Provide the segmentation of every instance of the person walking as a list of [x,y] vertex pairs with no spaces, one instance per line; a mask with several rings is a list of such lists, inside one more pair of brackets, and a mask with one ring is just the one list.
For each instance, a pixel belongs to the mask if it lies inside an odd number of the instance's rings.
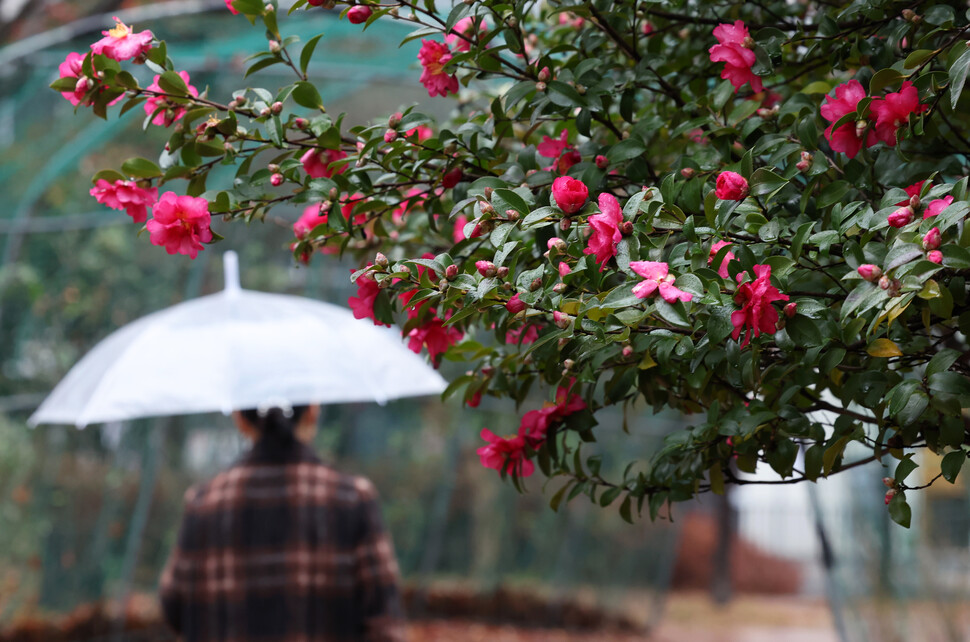
[[320,407],[281,405],[237,412],[233,415],[238,429],[254,444],[234,465],[210,481],[189,489],[185,496],[185,512],[176,544],[160,579],[160,595],[164,619],[185,642],[401,642],[406,639],[400,602],[398,567],[390,538],[383,527],[377,493],[369,479],[342,474],[323,464],[307,444],[314,436]]

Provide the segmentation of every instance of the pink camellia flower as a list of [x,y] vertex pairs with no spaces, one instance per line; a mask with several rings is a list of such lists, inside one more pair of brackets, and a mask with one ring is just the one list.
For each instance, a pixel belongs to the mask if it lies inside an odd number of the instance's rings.
[[882,275],[882,270],[878,266],[871,264],[862,264],[857,269],[858,274],[865,280],[871,282],[877,282]]
[[863,139],[865,127],[859,127],[857,122],[850,122],[843,125],[833,132],[834,123],[847,114],[855,111],[858,104],[867,95],[860,82],[856,80],[851,80],[835,88],[835,98],[825,95],[825,102],[820,109],[821,116],[831,123],[824,132],[824,136],[834,151],[846,153],[849,158],[854,158],[861,149],[864,142],[867,148],[875,145],[877,141],[876,134],[870,130]]
[[761,78],[753,73],[751,69],[757,59],[753,50],[754,42],[743,22],[739,20],[732,25],[727,23],[719,25],[713,30],[713,34],[720,43],[709,48],[709,55],[711,62],[724,62],[725,66],[721,74],[721,78],[729,80],[734,87],[736,92],[746,83],[750,83],[751,89],[756,93],[761,92],[763,87]]
[[525,441],[521,436],[498,437],[487,428],[483,428],[479,436],[489,444],[477,449],[476,453],[479,455],[482,466],[500,471],[504,470],[506,474],[513,474],[519,477],[527,477],[533,474],[535,469],[535,464],[526,458]]
[[553,197],[558,207],[566,214],[572,214],[578,212],[584,205],[588,197],[588,188],[582,181],[566,176],[558,177],[553,183],[552,188]]
[[120,62],[131,59],[146,53],[151,49],[151,43],[153,39],[153,34],[147,30],[137,33],[114,16],[116,24],[111,30],[101,32],[105,37],[91,45],[91,50],[96,54],[102,55]]
[[462,339],[465,334],[453,326],[445,326],[443,320],[434,314],[425,324],[411,330],[408,335],[409,339],[408,347],[415,353],[420,353],[422,347],[426,347],[433,365],[436,369],[440,364],[440,357],[449,347]]
[[797,313],[797,302],[790,302],[784,306],[783,311],[787,318],[793,318]]
[[373,13],[370,7],[366,5],[355,5],[349,9],[347,13],[347,17],[350,23],[355,24],[360,24],[366,22]]
[[117,210],[125,210],[135,223],[140,223],[145,221],[147,217],[147,208],[153,206],[158,198],[158,191],[156,187],[141,188],[134,181],[122,180],[117,180],[112,183],[104,179],[99,179],[89,193],[100,203]]
[[599,196],[598,201],[601,213],[588,217],[588,223],[593,232],[588,240],[588,245],[584,250],[584,254],[593,254],[602,271],[605,267],[606,262],[616,254],[616,244],[623,238],[619,226],[624,221],[618,202],[615,197],[608,193],[604,193]]
[[469,16],[459,20],[452,29],[452,32],[445,36],[445,42],[457,51],[466,52],[470,50],[475,39],[476,23],[478,23],[478,30],[479,38],[487,32],[481,18]]
[[650,261],[632,261],[629,266],[633,271],[645,279],[634,287],[632,291],[635,296],[642,299],[646,298],[659,291],[662,298],[669,303],[674,303],[678,301],[688,302],[692,300],[693,295],[677,288],[674,284],[675,278],[668,274],[669,267],[667,263]]
[[506,308],[509,313],[514,315],[526,309],[527,305],[525,302],[521,301],[520,297],[517,292],[505,305]]
[[558,266],[558,271],[561,279],[563,278],[571,272],[570,266],[564,262],[560,262]]
[[548,136],[543,136],[542,140],[536,147],[537,153],[542,156],[548,158],[558,158],[565,150],[571,146],[568,142],[568,130],[562,129],[559,139],[553,139]]
[[[168,127],[185,115],[186,111],[185,105],[172,102],[165,96],[149,96],[144,105],[144,109],[147,115],[155,114],[152,120],[153,125]],[[190,78],[188,72],[179,70],[178,74],[186,84],[189,95],[197,97],[198,93],[197,89],[189,84]],[[160,75],[156,75],[152,83],[147,87],[147,91],[152,92],[165,93],[159,84]]]
[[745,273],[738,274],[737,279],[740,284],[735,294],[735,301],[743,307],[731,314],[731,321],[734,327],[731,337],[736,341],[744,328],[748,329],[740,348],[744,348],[750,341],[752,334],[757,338],[762,333],[773,334],[776,330],[779,315],[777,310],[770,304],[775,301],[789,301],[789,296],[782,293],[770,283],[771,269],[769,265],[755,265],[753,269],[757,278],[752,282],[740,283],[745,277]]
[[942,264],[943,258],[943,253],[939,250],[933,250],[928,253],[926,258],[931,262],[938,264]]
[[233,7],[232,2],[234,0],[225,0],[225,3],[227,8],[232,14],[237,15],[240,13],[238,10]]
[[586,409],[587,405],[580,395],[571,392],[574,379],[566,386],[560,386],[557,390],[555,403],[546,402],[541,409],[529,411],[523,417],[520,424],[519,433],[531,447],[536,448],[545,440],[549,427],[564,420],[567,416]]
[[910,199],[915,196],[919,195],[926,180],[922,180],[915,183],[903,189],[910,198],[896,203],[897,206],[902,206],[910,204]]
[[328,221],[328,213],[325,211],[321,212],[321,205],[319,203],[306,207],[301,215],[293,225],[293,230],[297,239],[302,239],[308,235],[317,225],[326,224]]
[[406,131],[404,135],[407,139],[408,138],[416,134],[418,143],[425,141],[433,136],[433,131],[428,125],[419,125]]
[[744,177],[737,173],[732,171],[724,171],[719,174],[716,180],[716,184],[715,195],[722,200],[730,200],[741,201],[745,199],[749,192],[749,186],[747,181]]
[[923,219],[938,215],[944,211],[954,200],[954,198],[951,194],[941,199],[936,199],[929,202],[923,214]]
[[890,226],[900,228],[912,222],[914,215],[913,209],[907,205],[897,209],[886,218]]
[[330,178],[336,173],[343,173],[346,169],[345,165],[338,168],[332,165],[337,161],[346,158],[347,154],[343,151],[330,149],[309,149],[302,155],[300,160],[306,173],[313,178]]
[[60,92],[74,107],[81,103],[90,87],[91,80],[86,78],[83,73],[82,66],[84,55],[74,52],[70,52],[67,56],[64,62],[60,63],[58,69],[60,78],[74,78],[78,80],[73,91]]
[[453,242],[456,244],[466,239],[464,232],[464,228],[468,222],[468,218],[464,215],[458,215],[455,220],[453,230]]
[[[732,252],[728,251],[723,257],[720,263],[716,268],[718,273],[721,278],[729,278],[728,264],[733,260],[735,260],[735,256]],[[723,247],[732,245],[730,242],[722,240],[713,244],[710,251],[708,259],[708,265],[711,265],[715,259],[717,254]]]
[[441,182],[442,186],[447,189],[455,187],[461,180],[463,176],[462,168],[457,167],[443,174]]
[[922,246],[924,250],[935,250],[939,248],[942,242],[941,233],[938,227],[933,227],[925,234],[922,240]]
[[358,290],[356,297],[348,297],[347,304],[352,309],[355,319],[372,319],[374,324],[378,326],[387,325],[378,320],[374,311],[374,305],[377,297],[380,291],[380,288],[376,280],[363,273],[362,275],[357,278],[356,283]]
[[506,344],[517,345],[527,345],[535,342],[538,338],[538,326],[531,324],[526,326],[508,330],[505,339]]
[[877,138],[890,146],[895,146],[897,141],[897,133],[900,128],[908,124],[910,115],[920,113],[926,110],[929,106],[920,104],[918,92],[911,82],[904,81],[899,92],[891,93],[882,98],[874,99],[870,105],[870,112],[876,116],[875,131]]
[[422,40],[422,46],[418,54],[419,61],[424,68],[419,81],[427,88],[430,97],[439,96],[446,96],[450,93],[458,93],[459,86],[457,78],[454,74],[447,74],[444,70],[444,66],[451,60],[452,55],[445,44],[431,40]]
[[418,188],[412,188],[405,194],[405,198],[401,201],[392,213],[392,219],[394,223],[399,224],[403,222],[406,215],[416,208],[422,207],[425,202],[424,191]]
[[571,145],[568,142],[568,130],[562,129],[559,139],[553,139],[548,136],[543,136],[543,140],[537,146],[537,153],[542,156],[548,158],[557,159],[553,164],[543,169],[547,170],[551,170],[555,168],[558,173],[563,174],[567,173],[571,167],[582,160],[581,154]]
[[177,195],[173,192],[165,192],[153,207],[153,218],[146,223],[150,236],[150,243],[164,247],[169,254],[181,253],[194,259],[205,243],[211,241],[213,237],[210,226],[211,218],[208,209],[208,203],[205,198]]

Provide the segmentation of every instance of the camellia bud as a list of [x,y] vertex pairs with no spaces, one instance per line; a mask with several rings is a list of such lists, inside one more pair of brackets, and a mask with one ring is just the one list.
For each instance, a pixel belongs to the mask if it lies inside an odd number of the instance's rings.
[[527,304],[520,299],[518,294],[516,294],[507,302],[505,306],[508,312],[513,315],[523,311],[527,308]]
[[938,227],[933,227],[925,234],[922,240],[922,248],[927,251],[931,250],[935,250],[939,248],[941,243],[941,234]]
[[269,51],[275,54],[277,54],[281,51],[281,47],[279,42],[271,39],[268,43]]
[[634,352],[632,345],[624,345],[621,353],[624,359],[628,359],[632,357]]
[[857,138],[863,139],[865,131],[868,126],[868,122],[864,120],[860,120],[856,122],[855,129],[855,134]]
[[898,491],[894,488],[890,488],[886,493],[884,499],[885,504],[888,505],[891,501]]
[[539,92],[545,92],[547,87],[545,82],[536,82],[536,90]]
[[494,374],[494,367],[490,366],[482,366],[481,371],[483,377],[488,378],[492,377]]
[[598,169],[605,170],[609,166],[609,162],[606,156],[602,155],[597,155],[594,161]]
[[398,134],[393,128],[388,128],[385,132],[383,138],[386,143],[391,143],[398,138]]
[[696,174],[694,168],[688,167],[680,169],[680,173],[683,178],[688,179],[692,178]]
[[887,476],[882,479],[883,484],[888,488],[894,488],[896,484],[893,478]]
[[560,221],[560,230],[565,231],[569,229],[571,225],[571,219],[568,217],[563,217]]
[[479,201],[478,203],[481,213],[485,216],[491,216],[495,212],[494,208],[490,202],[486,201]]
[[264,107],[260,112],[260,117],[269,117],[271,114],[271,109],[268,107]]
[[802,161],[811,161],[812,159],[812,154],[809,152],[804,150],[800,153],[800,157]]
[[475,263],[477,271],[484,277],[489,278],[496,276],[497,272],[496,266],[491,261],[481,260]]
[[382,252],[378,252],[375,257],[374,264],[383,269],[387,268],[389,264],[387,257]]
[[901,287],[901,281],[895,278],[891,280],[889,288],[888,293],[890,297],[897,297],[900,295]]
[[862,264],[857,269],[858,274],[865,280],[871,282],[876,282],[882,275],[882,271],[880,267],[872,264]]
[[512,209],[507,209],[505,213],[507,221],[512,222],[519,220],[520,216],[519,211]]
[[911,9],[906,8],[901,11],[901,15],[904,20],[914,23],[914,24],[920,22],[922,18]]
[[378,285],[379,289],[385,289],[391,285],[393,279],[389,278],[385,278],[383,279],[378,281]]
[[567,246],[566,242],[562,239],[558,237],[552,237],[547,242],[547,248],[550,250],[556,249],[555,250],[561,253],[565,253]]
[[919,195],[913,195],[909,201],[909,206],[915,210],[919,209],[921,205],[921,200]]
[[283,106],[282,102],[276,101],[270,107],[271,111],[274,115],[278,115],[282,112]]
[[926,259],[930,261],[937,264],[942,264],[943,258],[944,258],[942,252],[938,250],[934,250],[927,253]]
[[542,287],[542,278],[537,276],[530,285],[530,291],[536,291]]
[[458,266],[455,264],[451,264],[445,268],[445,279],[452,280],[457,277],[459,270]]
[[494,192],[493,188],[488,186],[486,186],[483,190],[484,197],[489,200],[491,199]]
[[563,366],[565,370],[570,370],[573,368],[575,364],[574,360],[571,359],[567,359],[563,361]]
[[272,173],[275,173],[280,171],[280,167],[277,163],[271,163],[267,165],[267,170]]
[[273,173],[270,178],[270,181],[273,186],[277,186],[281,185],[284,181],[284,176],[280,173]]
[[623,221],[618,227],[622,235],[628,236],[632,234],[634,229],[633,223],[630,221]]
[[396,129],[400,124],[402,117],[401,113],[393,113],[388,119],[387,127],[389,128]]
[[508,276],[509,272],[509,268],[505,266],[501,266],[496,269],[496,276],[499,278],[504,278]]
[[293,123],[296,128],[301,130],[305,129],[308,125],[308,121],[304,118],[299,117],[294,119]]
[[549,81],[551,78],[551,73],[548,67],[544,66],[540,71],[537,76],[537,80],[544,83]]
[[369,6],[363,5],[356,5],[347,11],[347,17],[350,23],[355,24],[361,24],[367,21],[373,13]]
[[268,3],[264,6],[264,12],[267,13],[271,13],[275,11],[275,7],[272,4]]
[[914,210],[909,205],[899,208],[887,217],[889,225],[893,227],[900,228],[912,222],[914,215]]
[[444,279],[440,279],[438,285],[438,289],[440,292],[444,292],[448,289],[449,285],[447,280],[443,278]]
[[746,36],[741,43],[744,48],[751,49],[755,48],[755,43],[754,39],[749,36]]
[[801,172],[805,172],[809,169],[811,165],[810,161],[800,160],[795,165],[797,169]]
[[797,302],[791,302],[784,306],[783,310],[786,317],[792,318],[796,315],[797,311]]
[[552,289],[556,294],[561,294],[567,289],[567,285],[563,282],[559,282],[554,285]]
[[566,347],[566,346],[569,342],[569,338],[567,337],[561,337],[561,338],[557,340],[557,347],[561,350]]
[[891,285],[891,281],[886,275],[882,275],[878,281],[879,287],[884,290],[888,290]]
[[562,312],[558,311],[554,311],[553,316],[555,325],[561,329],[565,329],[569,327],[574,322],[574,317]]

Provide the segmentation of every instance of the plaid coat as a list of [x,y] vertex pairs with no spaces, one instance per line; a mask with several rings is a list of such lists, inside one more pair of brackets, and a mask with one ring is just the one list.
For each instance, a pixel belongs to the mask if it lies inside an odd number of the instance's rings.
[[191,488],[185,495],[185,512],[178,540],[162,575],[160,591],[164,617],[186,642],[399,642],[405,639],[400,606],[397,565],[390,540],[383,527],[375,487],[366,479],[341,474],[322,464],[308,447],[300,445],[285,451],[270,452],[259,444],[236,464],[207,483]]

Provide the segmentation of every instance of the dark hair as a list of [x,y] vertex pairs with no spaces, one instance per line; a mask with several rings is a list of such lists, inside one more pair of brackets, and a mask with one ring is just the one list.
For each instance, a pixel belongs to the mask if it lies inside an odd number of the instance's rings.
[[267,408],[249,409],[241,411],[242,416],[258,430],[260,434],[259,442],[271,446],[289,446],[296,442],[295,428],[308,408],[305,404],[289,408],[283,408],[275,406]]

